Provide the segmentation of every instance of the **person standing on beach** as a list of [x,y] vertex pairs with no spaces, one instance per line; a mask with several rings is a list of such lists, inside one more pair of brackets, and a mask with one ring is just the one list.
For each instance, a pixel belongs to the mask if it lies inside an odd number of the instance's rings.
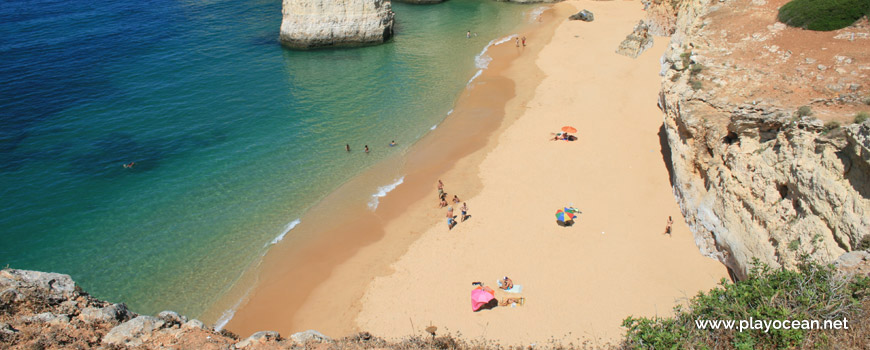
[[526,45],[526,38],[524,35],[522,38],[522,46],[525,47]]
[[449,206],[447,210],[447,214],[445,215],[449,218],[453,218],[454,217],[453,212],[453,207],[451,206]]
[[351,151],[349,144],[346,144],[346,151],[349,152]]
[[438,195],[441,200],[442,198],[444,193],[443,188],[443,183],[439,178],[437,187],[438,189]]
[[463,223],[467,216],[467,212],[468,210],[467,205],[464,201],[463,204],[461,208],[460,207],[461,213],[461,220]]
[[671,216],[669,216],[667,221],[665,231],[664,233],[669,235],[670,237],[672,229],[673,221]]
[[520,47],[520,39],[518,36],[515,41],[516,43],[516,47]]

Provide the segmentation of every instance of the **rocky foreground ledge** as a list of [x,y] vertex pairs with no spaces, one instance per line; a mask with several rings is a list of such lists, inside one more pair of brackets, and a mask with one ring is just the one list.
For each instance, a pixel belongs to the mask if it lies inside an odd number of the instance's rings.
[[[259,332],[243,340],[228,332],[217,332],[196,319],[190,320],[172,311],[164,311],[155,316],[140,315],[131,311],[123,304],[111,303],[93,298],[78,287],[69,275],[10,269],[5,269],[0,272],[0,349],[246,349],[285,349],[302,348],[317,344],[334,342],[329,338],[313,330],[294,334],[287,339],[282,338],[278,332],[269,331]],[[355,337],[363,341],[368,340],[372,337],[362,333]]]

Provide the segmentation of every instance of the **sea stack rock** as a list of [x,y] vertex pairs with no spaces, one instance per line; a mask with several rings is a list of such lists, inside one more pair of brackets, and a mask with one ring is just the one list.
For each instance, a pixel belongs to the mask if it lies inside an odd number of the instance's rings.
[[390,1],[378,0],[283,0],[283,17],[280,32],[280,40],[283,45],[293,48],[305,49],[323,47],[365,45],[382,43],[390,39],[393,33],[394,17]]

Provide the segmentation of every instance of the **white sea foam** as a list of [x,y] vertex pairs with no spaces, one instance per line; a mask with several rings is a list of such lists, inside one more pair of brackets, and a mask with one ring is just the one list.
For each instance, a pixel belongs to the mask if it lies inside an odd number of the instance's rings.
[[475,56],[475,61],[476,67],[482,70],[487,68],[489,63],[491,62],[492,58],[485,54],[491,46],[499,45],[508,41],[513,38],[517,36],[517,34],[513,34],[500,39],[494,39],[489,42],[478,55]]
[[513,38],[518,36],[517,34],[514,34],[507,36],[494,43],[494,45],[499,45],[504,43],[508,41]]
[[437,124],[435,125],[434,125],[429,129],[431,130],[435,130],[437,128]]
[[242,302],[248,298],[248,296],[253,288],[253,285],[248,288],[243,297],[238,300],[231,308],[223,312],[221,316],[217,321],[214,327],[214,331],[218,332],[222,330],[234,316],[237,309],[241,306]]
[[532,23],[538,20],[538,19],[542,13],[550,8],[550,6],[541,6],[534,9],[529,12],[529,23]]
[[447,113],[448,116],[452,114],[454,110],[452,109],[450,109]]
[[484,54],[486,50],[486,47],[482,53],[475,56],[475,66],[481,70],[487,68],[489,63],[491,62],[492,58]]
[[237,307],[238,307],[238,304],[232,308],[225,311],[218,320],[214,328],[215,331],[218,332],[223,329],[226,325],[232,318],[233,317]]
[[276,244],[282,240],[288,232],[294,228],[300,223],[301,223],[300,219],[296,219],[285,226],[283,231],[269,243],[268,243],[263,247]]
[[394,182],[388,185],[382,186],[378,188],[378,192],[372,195],[372,199],[369,201],[368,206],[371,210],[376,210],[378,206],[379,202],[379,198],[384,197],[390,192],[398,186],[403,183],[404,176]]
[[472,78],[468,81],[467,86],[471,84],[474,80],[482,74],[483,70],[484,69],[479,69]]

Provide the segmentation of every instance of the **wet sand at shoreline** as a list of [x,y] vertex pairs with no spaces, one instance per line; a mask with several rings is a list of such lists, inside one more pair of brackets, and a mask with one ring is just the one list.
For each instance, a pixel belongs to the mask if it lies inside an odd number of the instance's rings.
[[[661,113],[655,106],[659,86],[658,61],[666,45],[666,38],[656,38],[656,46],[635,60],[614,54],[617,45],[643,15],[639,2],[570,1],[544,13],[544,20],[519,33],[528,37],[527,48],[516,48],[512,40],[489,49],[492,64],[458,99],[454,113],[410,150],[406,157],[379,166],[387,171],[370,171],[344,185],[311,210],[293,232],[298,237],[273,246],[256,272],[256,286],[226,328],[243,336],[262,330],[277,330],[284,335],[312,328],[337,338],[362,329],[387,338],[420,333],[429,323],[469,338],[483,337],[513,344],[559,339],[613,339],[622,333],[618,325],[625,316],[667,314],[677,299],[708,289],[728,273],[717,261],[701,256],[672,196],[658,138]],[[526,287],[527,306],[471,313],[469,298],[472,281],[481,281],[489,285],[505,274]],[[348,192],[365,184],[390,182],[389,176],[404,176],[404,182],[382,199],[376,211],[344,201]],[[472,217],[448,232],[443,210],[437,207],[435,183],[442,177],[449,200],[455,193],[469,205]],[[555,225],[555,210],[572,203],[583,211],[575,227],[565,228]],[[580,129],[575,142],[548,140],[565,124]],[[584,7],[595,12],[596,22],[565,21],[566,17]],[[673,238],[661,234],[668,214],[675,219]],[[343,214],[332,218],[332,210]]]
[[[444,122],[414,145],[402,159],[391,159],[345,184],[309,211],[290,237],[271,248],[258,268],[237,285],[224,302],[210,310],[205,319],[216,319],[232,300],[245,294],[246,285],[255,285],[225,328],[244,336],[263,330],[275,330],[285,335],[308,329],[315,329],[331,336],[342,336],[358,330],[354,320],[361,307],[359,301],[373,277],[391,273],[389,265],[400,257],[412,242],[436,222],[445,226],[444,210],[438,210],[435,185],[439,176],[451,169],[459,169],[456,161],[482,160],[488,141],[505,119],[505,103],[515,96],[515,83],[501,74],[512,62],[511,57],[527,56],[529,66],[540,47],[517,48],[512,40],[489,48],[488,55],[495,58],[484,71],[458,99],[453,112]],[[346,200],[349,194],[374,183],[387,184],[390,176],[403,176],[403,182],[380,201],[375,211]],[[532,24],[526,39],[544,42],[558,24],[549,10],[541,16],[542,21]],[[481,185],[472,180],[450,188],[449,195],[459,194],[461,198],[475,195]],[[476,177],[473,166],[467,174],[469,178]],[[331,216],[332,212],[341,212],[341,216]]]

